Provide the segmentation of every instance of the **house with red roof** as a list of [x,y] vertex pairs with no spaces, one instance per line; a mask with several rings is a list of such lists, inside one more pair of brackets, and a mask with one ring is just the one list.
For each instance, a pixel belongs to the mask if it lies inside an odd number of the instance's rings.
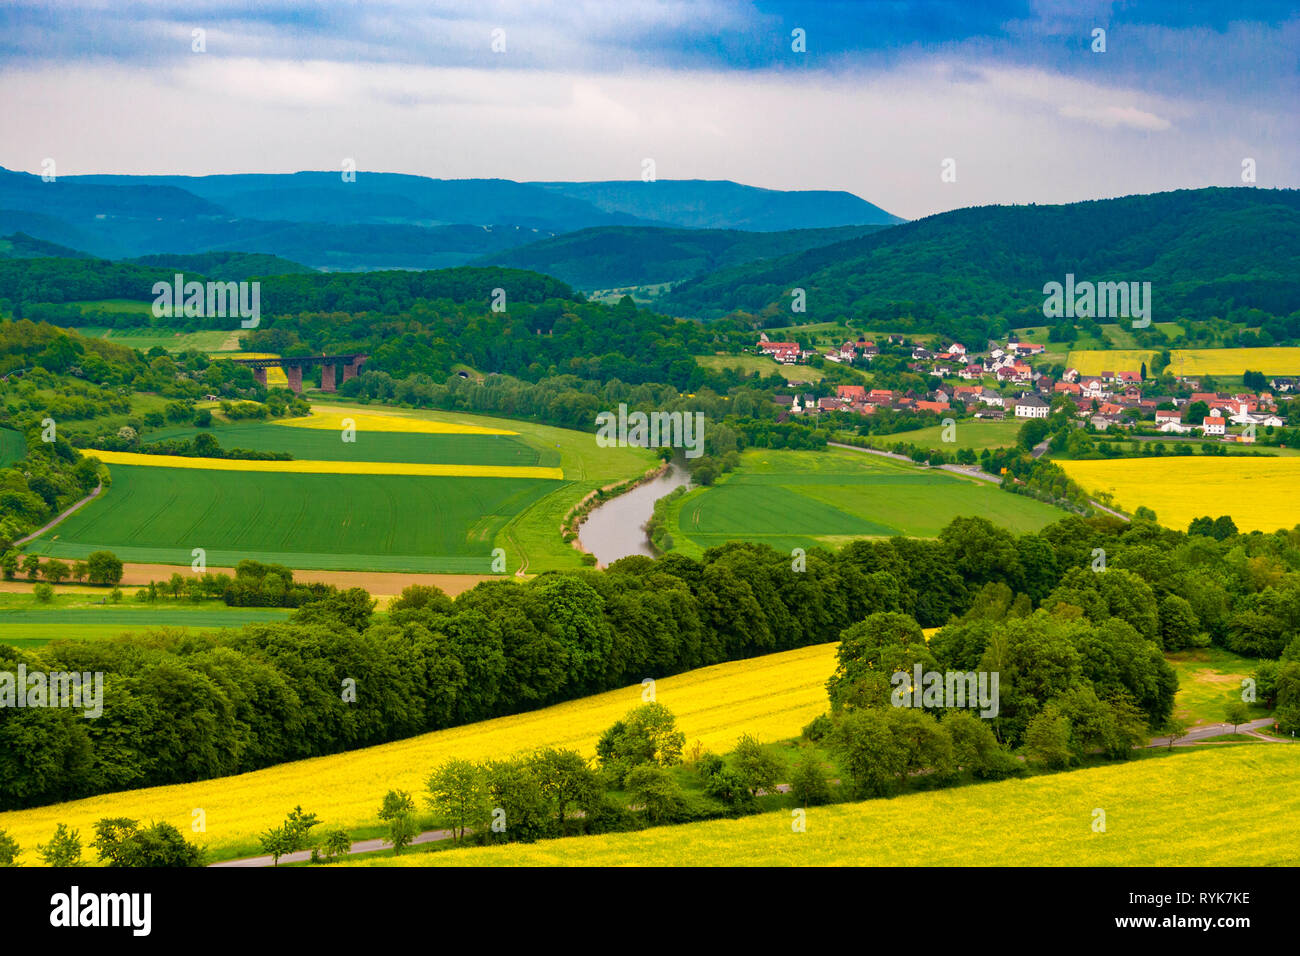
[[865,386],[857,385],[838,385],[836,391],[836,397],[842,402],[861,402],[865,401],[867,396]]

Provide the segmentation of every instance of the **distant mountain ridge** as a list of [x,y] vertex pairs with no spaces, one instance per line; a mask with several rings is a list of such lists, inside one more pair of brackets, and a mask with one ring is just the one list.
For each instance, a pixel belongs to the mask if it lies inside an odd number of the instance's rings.
[[495,179],[440,180],[406,174],[357,172],[355,182],[345,182],[339,172],[189,176],[119,175],[64,176],[47,183],[41,177],[0,168],[0,225],[110,259],[155,254],[190,254],[218,250],[278,255],[320,269],[439,268],[458,265],[513,247],[586,228],[631,225],[770,231],[893,222],[896,218],[853,194],[830,191],[776,191],[725,182],[524,183]]

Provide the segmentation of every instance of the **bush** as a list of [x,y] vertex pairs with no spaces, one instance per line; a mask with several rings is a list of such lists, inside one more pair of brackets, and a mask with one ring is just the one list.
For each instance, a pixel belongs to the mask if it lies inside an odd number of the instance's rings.
[[48,604],[53,600],[54,594],[54,590],[49,584],[41,583],[37,583],[33,589],[33,594],[37,603]]
[[791,781],[791,792],[797,805],[804,807],[826,804],[831,801],[831,787],[822,762],[813,753],[808,753],[794,765]]
[[801,737],[808,741],[817,742],[826,738],[835,729],[829,714],[820,714],[802,729]]

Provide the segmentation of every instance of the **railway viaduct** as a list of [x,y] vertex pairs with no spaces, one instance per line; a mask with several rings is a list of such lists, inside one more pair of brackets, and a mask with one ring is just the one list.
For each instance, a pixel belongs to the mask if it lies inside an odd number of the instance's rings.
[[234,363],[250,367],[257,382],[265,387],[267,379],[266,369],[270,367],[280,367],[284,369],[290,389],[296,393],[302,393],[302,377],[304,368],[316,365],[322,365],[321,391],[336,392],[336,368],[342,364],[342,381],[346,382],[357,375],[360,367],[370,357],[362,352],[344,355],[324,356],[311,356],[241,359],[233,359]]

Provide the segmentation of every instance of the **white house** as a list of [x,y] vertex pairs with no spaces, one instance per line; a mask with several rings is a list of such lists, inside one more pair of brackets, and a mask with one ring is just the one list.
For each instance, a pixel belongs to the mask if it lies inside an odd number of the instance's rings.
[[1015,399],[1015,416],[1019,418],[1046,418],[1050,410],[1049,404],[1036,395],[1029,393]]
[[1203,433],[1207,436],[1213,435],[1222,436],[1226,434],[1226,421],[1223,417],[1213,416],[1204,418],[1202,426]]

